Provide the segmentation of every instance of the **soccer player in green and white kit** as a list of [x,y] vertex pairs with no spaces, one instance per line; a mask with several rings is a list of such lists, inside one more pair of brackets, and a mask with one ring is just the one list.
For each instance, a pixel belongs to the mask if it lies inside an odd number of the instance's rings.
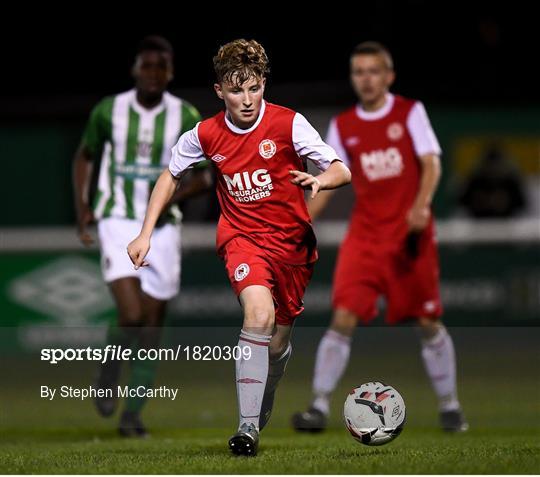
[[[108,284],[115,301],[118,313],[118,326],[111,324],[107,338],[108,344],[126,347],[151,348],[158,346],[167,302],[178,293],[180,277],[180,211],[175,204],[208,188],[211,182],[209,172],[203,168],[196,170],[190,184],[175,195],[160,220],[160,226],[153,237],[152,252],[148,258],[150,267],[135,271],[126,252],[127,244],[140,230],[152,188],[159,175],[169,164],[171,149],[182,133],[193,128],[201,118],[197,110],[187,102],[165,91],[173,76],[173,51],[169,42],[161,37],[152,36],[144,38],[138,48],[132,71],[135,87],[129,91],[103,99],[93,109],[79,148],[75,156],[73,177],[79,238],[87,246],[93,241],[86,228],[93,220],[97,220],[104,279]],[[140,418],[145,398],[128,398],[120,420],[119,431],[123,436],[146,436],[146,430]],[[152,386],[157,362],[133,360],[130,364],[129,387]],[[112,361],[101,365],[96,388],[112,388],[114,397],[121,367],[119,361]],[[98,188],[93,205],[89,205],[88,192],[93,162],[100,158]],[[116,408],[116,398],[96,398],[96,407],[102,416],[111,416]]]

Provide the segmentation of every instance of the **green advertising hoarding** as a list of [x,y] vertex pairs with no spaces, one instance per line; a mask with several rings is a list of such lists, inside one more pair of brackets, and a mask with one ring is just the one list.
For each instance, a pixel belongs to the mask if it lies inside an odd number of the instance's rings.
[[[43,251],[0,253],[0,310],[4,332],[3,346],[34,348],[49,340],[72,342],[77,339],[77,329],[86,329],[83,340],[98,341],[103,337],[105,323],[114,318],[113,302],[102,279],[97,251],[81,252]],[[440,246],[441,276],[441,294],[445,310],[444,319],[448,326],[534,326],[540,323],[540,250],[536,244],[490,245],[444,245]],[[168,326],[227,326],[240,324],[240,308],[227,280],[222,263],[212,249],[187,251],[183,257],[181,294],[170,303],[168,311]],[[336,247],[322,247],[314,276],[305,298],[306,311],[297,323],[301,326],[326,326],[331,316],[331,282],[336,253]],[[47,336],[47,331],[63,329],[64,337]],[[375,322],[375,326],[383,323],[381,315]]]

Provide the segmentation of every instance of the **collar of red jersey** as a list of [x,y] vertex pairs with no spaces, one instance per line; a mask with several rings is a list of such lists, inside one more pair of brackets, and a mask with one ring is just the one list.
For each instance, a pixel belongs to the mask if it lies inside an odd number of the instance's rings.
[[246,129],[242,129],[234,125],[228,117],[227,110],[225,113],[225,122],[229,129],[234,132],[238,134],[246,134],[251,132],[257,128],[261,121],[264,115],[266,107],[266,103],[263,99],[260,111],[258,117],[256,121],[250,128]]
[[385,103],[382,107],[375,111],[365,111],[359,103],[356,108],[356,112],[359,118],[368,121],[372,121],[380,119],[386,116],[391,110],[394,104],[395,99],[393,94],[387,92],[385,99],[386,99]]

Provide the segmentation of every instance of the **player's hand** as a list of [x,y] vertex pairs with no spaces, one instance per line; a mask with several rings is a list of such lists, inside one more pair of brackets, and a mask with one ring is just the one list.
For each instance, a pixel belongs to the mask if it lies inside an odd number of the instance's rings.
[[321,184],[319,180],[314,176],[308,173],[296,170],[292,170],[288,172],[294,177],[291,181],[293,184],[298,185],[304,188],[310,187],[312,191],[311,198],[315,198],[321,188]]
[[94,243],[94,239],[90,233],[87,229],[88,226],[95,221],[92,210],[89,206],[85,204],[81,208],[78,214],[77,223],[77,234],[79,239],[84,246],[88,247]]
[[146,260],[144,260],[150,248],[150,239],[140,235],[130,243],[127,248],[127,252],[131,260],[134,265],[135,270],[150,265]]
[[409,211],[407,215],[407,221],[410,231],[415,232],[420,232],[425,229],[429,221],[431,213],[429,207],[423,207],[413,206]]

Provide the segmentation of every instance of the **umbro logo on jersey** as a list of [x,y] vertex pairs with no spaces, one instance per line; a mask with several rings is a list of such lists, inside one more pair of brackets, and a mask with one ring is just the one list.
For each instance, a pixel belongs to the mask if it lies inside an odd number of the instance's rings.
[[395,141],[397,141],[403,137],[404,129],[402,125],[400,123],[394,122],[388,126],[387,132],[387,136],[390,140]]
[[356,136],[354,136],[347,138],[345,141],[346,146],[351,147],[355,146],[360,143],[360,138]]
[[220,154],[215,154],[215,155],[211,157],[211,160],[215,162],[220,162],[226,159],[226,157]]
[[269,159],[275,155],[277,149],[276,145],[273,141],[268,139],[264,139],[259,145],[259,152],[261,156],[265,159]]

